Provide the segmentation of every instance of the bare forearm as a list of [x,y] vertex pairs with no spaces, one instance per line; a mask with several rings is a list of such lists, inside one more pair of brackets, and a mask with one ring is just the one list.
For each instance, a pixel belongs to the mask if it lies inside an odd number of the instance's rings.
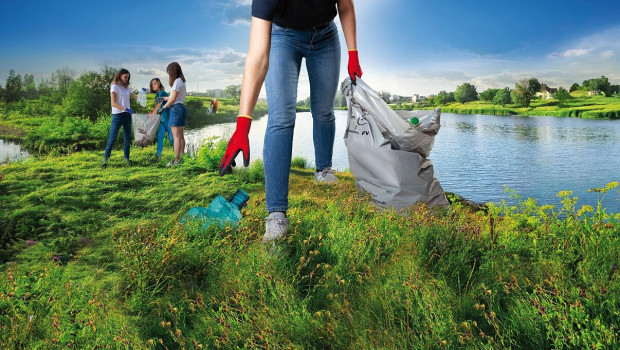
[[346,43],[348,50],[357,50],[356,35],[356,20],[355,11],[354,7],[353,0],[338,0],[338,11],[340,20],[345,38]]
[[160,102],[161,103],[157,103],[153,110],[152,109],[151,114],[155,114],[159,109],[161,107],[162,103]]
[[247,58],[243,78],[241,91],[239,115],[244,115],[251,116],[253,112],[263,83],[268,69],[268,57],[262,57],[257,59]]
[[[168,99],[167,103],[161,108],[164,109],[170,107],[175,101],[178,95],[178,93],[176,90],[172,90],[171,94],[168,98]],[[163,98],[166,99],[166,97]]]

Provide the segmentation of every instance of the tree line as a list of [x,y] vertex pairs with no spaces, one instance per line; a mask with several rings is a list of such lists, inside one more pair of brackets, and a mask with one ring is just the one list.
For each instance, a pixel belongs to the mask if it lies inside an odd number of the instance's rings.
[[[478,94],[476,86],[469,83],[464,83],[458,86],[454,92],[441,91],[436,95],[428,98],[421,103],[422,105],[433,106],[445,105],[454,102],[465,103],[479,100],[490,102],[494,104],[504,106],[508,104],[513,104],[525,107],[529,107],[532,100],[536,99],[536,94],[543,91],[543,84],[535,77],[523,79],[515,83],[514,89],[508,87],[502,88],[489,88]],[[570,92],[580,90],[600,92],[608,97],[620,94],[620,85],[612,85],[607,77],[601,76],[600,78],[596,78],[584,80],[581,85],[575,83],[567,90],[561,86],[551,95],[561,104],[572,98]],[[379,95],[388,103],[393,102],[390,93],[380,90]],[[405,102],[401,100],[399,102]]]
[[[49,79],[44,79],[37,85],[34,80],[34,74],[17,74],[11,69],[4,85],[0,85],[0,101],[7,103],[13,103],[26,100],[40,100],[40,108],[46,111],[53,111],[64,116],[86,117],[95,121],[99,116],[109,114],[109,85],[118,69],[110,67],[105,67],[100,71],[88,71],[78,76],[75,72],[67,68],[60,69],[54,72]],[[513,89],[508,87],[497,89],[491,88],[479,93],[475,85],[468,83],[464,83],[458,86],[454,92],[440,91],[437,95],[427,98],[422,104],[428,106],[436,106],[443,105],[453,102],[465,103],[478,100],[487,101],[503,106],[510,104],[528,107],[543,85],[536,77],[522,79],[516,83]],[[561,104],[572,98],[570,92],[581,90],[602,92],[606,96],[618,95],[620,91],[620,85],[612,85],[607,77],[596,78],[584,80],[581,85],[574,83],[568,91],[561,86],[552,96]],[[393,95],[385,91],[378,91],[379,95],[388,103],[396,102],[400,103],[410,101],[407,97]],[[241,92],[241,85],[231,85],[224,88],[224,93],[238,103]],[[339,91],[334,100],[334,106],[339,107],[346,106],[346,99]],[[310,106],[310,97],[297,102],[298,106]]]

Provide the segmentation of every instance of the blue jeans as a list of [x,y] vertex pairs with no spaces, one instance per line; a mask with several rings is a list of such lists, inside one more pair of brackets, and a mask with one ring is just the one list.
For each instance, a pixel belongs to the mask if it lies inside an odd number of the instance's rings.
[[306,67],[308,72],[311,91],[311,109],[313,120],[313,138],[316,169],[321,170],[331,166],[335,131],[335,120],[333,105],[338,84],[340,67],[340,46],[337,27],[331,22],[327,25],[307,30],[296,30],[272,25],[269,69],[265,80],[268,103],[268,119],[263,153],[267,212],[286,211],[288,207],[288,188],[290,167],[292,155],[292,145],[296,114],[297,87],[302,58],[306,58]]
[[159,157],[162,155],[163,148],[164,144],[164,139],[166,132],[168,133],[168,137],[170,141],[171,144],[174,145],[174,141],[172,133],[169,124],[169,120],[165,122],[160,122],[157,135],[157,147],[156,156]]
[[122,125],[123,128],[124,150],[124,155],[125,159],[129,159],[130,153],[131,141],[132,121],[132,117],[130,113],[125,112],[117,114],[112,114],[112,118],[110,134],[109,139],[106,146],[104,154],[104,160],[106,160],[110,157],[112,148],[116,142],[119,131]]

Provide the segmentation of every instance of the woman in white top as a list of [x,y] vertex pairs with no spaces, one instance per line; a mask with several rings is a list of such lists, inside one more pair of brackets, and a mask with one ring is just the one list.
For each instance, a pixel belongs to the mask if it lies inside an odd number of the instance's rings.
[[169,167],[178,164],[185,148],[185,141],[183,133],[183,129],[187,124],[187,110],[185,105],[186,95],[186,81],[179,63],[173,62],[167,66],[167,72],[169,75],[169,83],[171,87],[171,95],[167,98],[167,102],[161,109],[170,108],[170,117],[169,124],[173,133],[174,145],[175,159],[168,164]]
[[137,95],[133,94],[129,87],[130,81],[130,74],[128,70],[123,68],[117,72],[110,86],[112,117],[111,127],[109,139],[106,146],[104,154],[104,160],[102,166],[105,169],[113,147],[116,141],[121,126],[123,127],[124,145],[124,157],[127,163],[131,164],[129,159],[130,153],[131,139],[132,119],[131,114],[134,113],[130,108],[130,97],[137,100]]

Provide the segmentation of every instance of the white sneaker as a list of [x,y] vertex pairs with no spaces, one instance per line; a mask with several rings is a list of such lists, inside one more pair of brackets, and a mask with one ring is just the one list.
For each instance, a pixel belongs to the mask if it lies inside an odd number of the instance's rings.
[[180,160],[174,160],[170,161],[170,162],[166,164],[166,167],[170,167],[179,165],[180,164]]
[[319,171],[315,171],[315,180],[320,183],[325,183],[329,184],[333,183],[338,182],[338,180],[335,175],[333,170],[329,167]]
[[286,236],[289,226],[289,219],[282,213],[272,213],[266,219],[266,231],[261,241],[261,242],[266,243],[272,242],[279,238]]

